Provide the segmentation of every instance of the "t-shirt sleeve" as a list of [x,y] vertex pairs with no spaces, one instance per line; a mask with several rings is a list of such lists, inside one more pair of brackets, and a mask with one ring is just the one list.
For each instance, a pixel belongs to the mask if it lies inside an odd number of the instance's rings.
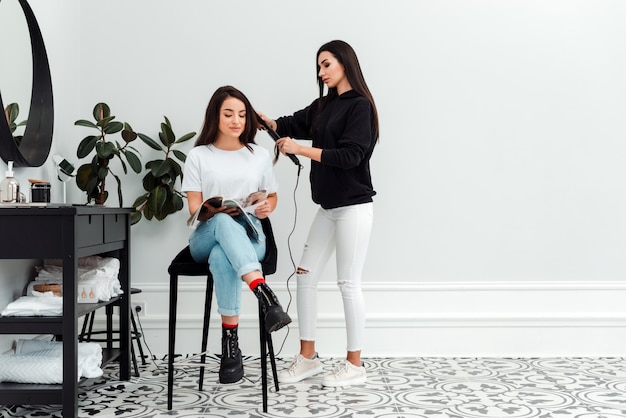
[[186,159],[183,170],[183,178],[181,187],[183,192],[193,191],[196,192],[202,192],[202,184],[200,176],[201,171],[200,170],[199,157],[198,159],[199,154],[194,147],[189,153]]

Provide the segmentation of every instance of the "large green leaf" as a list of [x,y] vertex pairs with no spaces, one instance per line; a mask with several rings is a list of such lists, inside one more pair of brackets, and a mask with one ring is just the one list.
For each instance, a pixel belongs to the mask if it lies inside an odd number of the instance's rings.
[[157,178],[162,176],[168,173],[171,169],[171,164],[169,159],[165,159],[167,160],[161,160],[161,162],[159,163],[153,164],[151,168],[151,172],[153,176]]
[[94,128],[98,129],[98,126],[92,122],[87,120],[81,119],[82,120],[77,120],[74,124],[77,126],[82,126],[87,127]]
[[176,139],[174,133],[172,129],[169,125],[165,123],[161,123],[161,129],[162,135],[160,135],[160,138],[163,144],[167,146],[169,150],[170,146],[175,143]]
[[107,134],[113,134],[122,131],[125,125],[121,122],[115,121],[113,121],[109,123],[104,127],[104,132]]
[[151,220],[153,217],[153,213],[150,208],[146,205],[143,210],[143,215],[147,220]]
[[174,208],[175,211],[179,211],[183,209],[184,205],[183,199],[177,194],[173,194],[171,200],[173,204]]
[[114,143],[110,142],[101,142],[103,141],[96,143],[96,150],[98,157],[104,159],[108,159],[115,155],[117,149]]
[[186,141],[192,138],[196,135],[196,132],[192,132],[188,133],[183,136],[175,141],[176,144],[181,143]]
[[172,150],[173,154],[182,162],[184,163],[186,160],[186,154],[178,150]]
[[181,167],[175,160],[171,159],[170,160],[170,165],[172,170],[176,177],[177,176],[182,176],[183,172]]
[[10,103],[6,108],[6,112],[8,119],[9,123],[14,123],[17,118],[19,114],[19,105],[16,103]]
[[77,158],[83,158],[90,154],[93,150],[99,138],[98,136],[92,136],[88,136],[83,139],[80,143],[77,149]]
[[95,121],[99,121],[110,116],[110,110],[109,106],[105,103],[100,103],[96,104],[93,110],[93,114]]
[[149,196],[148,192],[143,194],[136,199],[132,205],[132,207],[137,208],[138,208],[145,203],[146,203]]
[[163,206],[167,198],[167,188],[158,186],[151,192],[147,202],[147,205],[153,213],[159,212]]
[[136,210],[130,213],[130,224],[133,225],[139,222],[142,218],[142,212],[137,210]]
[[140,160],[136,154],[131,151],[125,149],[124,154],[129,164],[135,173],[140,173],[142,169],[141,161]]
[[149,192],[153,190],[156,186],[156,180],[154,176],[153,176],[151,172],[148,172],[144,177],[142,182],[143,184],[144,190],[148,191]]
[[87,191],[87,185],[90,179],[93,175],[93,169],[91,164],[83,164],[78,168],[75,180],[78,187],[83,191]]
[[169,193],[168,192],[168,197],[165,202],[163,206],[159,212],[155,213],[155,216],[159,221],[165,219],[168,215],[173,213],[176,211],[175,206],[174,200],[172,199],[176,197],[176,195]]
[[152,148],[159,151],[163,151],[163,150],[159,144],[155,141],[146,135],[141,133],[138,133],[138,135],[142,141]]

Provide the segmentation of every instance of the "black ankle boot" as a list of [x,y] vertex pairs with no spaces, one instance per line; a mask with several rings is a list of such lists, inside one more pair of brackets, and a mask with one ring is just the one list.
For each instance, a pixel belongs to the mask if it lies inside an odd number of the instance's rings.
[[237,327],[233,328],[226,328],[222,327],[222,353],[219,372],[219,383],[234,383],[240,380],[244,374],[241,351],[238,346],[238,338]]
[[266,283],[260,283],[253,291],[261,303],[262,310],[265,316],[265,327],[267,331],[271,333],[280,329],[291,322],[291,319],[288,314],[284,311],[277,298],[269,287],[268,287]]

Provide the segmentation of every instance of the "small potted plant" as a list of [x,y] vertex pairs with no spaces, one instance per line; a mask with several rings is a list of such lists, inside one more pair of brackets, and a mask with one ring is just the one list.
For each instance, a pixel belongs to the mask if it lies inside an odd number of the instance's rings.
[[149,220],[154,218],[160,221],[169,215],[183,209],[184,205],[183,200],[184,196],[176,187],[178,179],[182,181],[183,175],[182,168],[179,162],[184,164],[187,155],[174,147],[194,137],[197,133],[191,132],[177,138],[173,131],[171,123],[166,116],[161,124],[161,130],[158,135],[160,143],[141,133],[137,133],[141,140],[153,149],[164,153],[163,158],[148,161],[145,165],[146,172],[142,182],[145,193],[138,197],[132,205],[136,210],[131,216],[131,224],[137,223],[144,217]]
[[[97,103],[92,111],[95,122],[82,119],[75,122],[75,125],[93,128],[99,132],[95,135],[90,135],[84,138],[80,143],[77,150],[77,158],[84,158],[95,152],[90,162],[82,165],[78,169],[76,177],[76,185],[87,194],[87,203],[93,201],[97,204],[102,205],[106,202],[109,194],[106,188],[106,181],[109,173],[116,179],[119,204],[123,208],[123,198],[120,177],[112,171],[110,163],[115,158],[119,159],[124,173],[128,172],[126,162],[135,173],[140,173],[142,169],[141,162],[138,156],[139,152],[129,144],[137,138],[137,134],[128,123],[116,121],[107,103]],[[111,141],[107,135],[111,135],[120,133],[123,142]]]

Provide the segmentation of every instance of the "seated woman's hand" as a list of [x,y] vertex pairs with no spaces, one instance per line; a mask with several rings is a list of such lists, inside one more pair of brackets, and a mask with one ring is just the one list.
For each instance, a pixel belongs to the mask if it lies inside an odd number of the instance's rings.
[[259,219],[263,219],[268,217],[272,211],[272,207],[271,206],[267,200],[266,199],[263,203],[256,207],[255,212],[255,216]]
[[223,212],[227,209],[229,209],[225,206],[222,206],[217,208],[213,206],[207,202],[205,202],[199,215],[198,218],[199,221],[204,221],[209,219],[218,213]]

